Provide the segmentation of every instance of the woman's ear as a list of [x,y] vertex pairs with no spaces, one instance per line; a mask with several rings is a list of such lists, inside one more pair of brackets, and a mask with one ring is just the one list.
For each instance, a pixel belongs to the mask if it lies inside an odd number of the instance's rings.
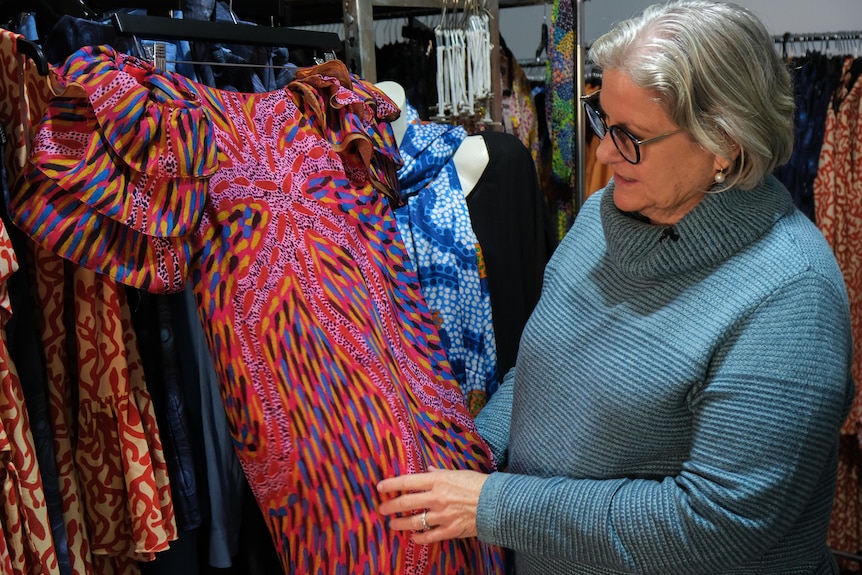
[[718,157],[717,160],[726,162],[727,163],[721,166],[722,169],[729,170],[732,166],[736,165],[738,159],[741,152],[740,146],[736,142],[730,141],[727,147],[727,151],[728,155],[725,157]]
[[736,144],[732,144],[728,151],[728,155],[724,155],[716,154],[714,158],[714,167],[715,171],[729,171],[736,163],[739,153],[739,148]]
[[717,171],[727,172],[732,164],[730,160],[721,156],[716,156],[714,163],[714,171],[719,172]]

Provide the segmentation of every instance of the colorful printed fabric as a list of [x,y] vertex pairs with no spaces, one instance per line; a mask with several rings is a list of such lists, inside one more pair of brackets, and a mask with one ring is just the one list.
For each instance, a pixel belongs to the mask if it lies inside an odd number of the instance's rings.
[[[58,472],[61,482],[64,521],[67,527],[68,551],[72,573],[84,575],[108,573],[116,575],[139,575],[138,561],[151,561],[157,553],[167,550],[170,542],[177,538],[170,488],[152,401],[147,390],[124,289],[111,278],[71,265],[44,249],[35,250],[35,271],[42,321],[42,341],[45,351],[51,419]],[[75,339],[74,354],[68,353],[69,336]]]
[[[21,382],[8,352],[4,327],[12,312],[7,283],[10,276],[20,267],[5,226],[0,221],[0,478],[0,573],[21,574],[42,573],[53,575],[59,573],[57,556],[53,546],[46,500]],[[47,102],[47,87],[33,62],[19,57],[17,49],[18,34],[0,28],[0,83],[6,88],[0,98],[0,123],[5,141],[3,146],[5,175],[12,178],[24,164],[29,141],[22,122],[41,112],[38,102]]]
[[[91,72],[106,79],[103,84],[76,85],[74,68],[64,70],[65,91],[62,98],[52,99],[34,136],[27,181],[33,202],[20,209],[17,217],[27,221],[18,227],[36,232],[36,242],[86,267],[90,257],[104,257],[87,251],[107,241],[120,249],[125,265],[112,276],[121,283],[140,284],[152,265],[165,270],[160,276],[170,277],[170,286],[154,285],[152,289],[181,289],[191,254],[190,234],[197,228],[202,210],[206,183],[218,165],[212,131],[200,129],[209,122],[198,98],[187,90],[170,99],[166,96],[173,88],[163,85],[164,79],[151,71],[133,67],[114,69],[104,61]],[[98,266],[90,268],[104,273]]]
[[398,174],[402,194],[408,198],[408,205],[396,210],[396,220],[407,251],[418,275],[422,293],[436,320],[441,339],[453,371],[473,415],[477,414],[498,386],[496,350],[488,283],[481,260],[481,250],[472,226],[470,215],[453,159],[455,153],[467,134],[463,127],[421,121],[415,108],[406,102],[403,112],[407,118],[406,130],[399,149],[403,162]]
[[[859,256],[862,239],[862,180],[859,176],[862,171],[862,154],[858,153],[859,137],[862,121],[862,81],[853,75],[854,58],[846,57],[843,64],[841,85],[836,89],[827,111],[823,144],[820,153],[819,165],[814,182],[814,202],[817,225],[829,243],[842,270],[850,299],[852,328],[854,344],[853,375],[857,382],[862,381],[862,261]],[[843,436],[847,436],[851,439],[842,443],[839,462],[839,473],[829,534],[829,542],[833,549],[856,554],[862,545],[862,494],[859,475],[860,453],[860,439],[862,435],[862,386],[857,385],[855,398],[850,413],[841,430]]]
[[572,0],[555,0],[552,11],[551,30],[548,51],[548,86],[546,110],[552,148],[551,177],[552,185],[548,191],[548,204],[553,211],[557,224],[557,239],[561,240],[572,223],[575,211],[574,201],[576,186],[576,143],[574,130],[576,125],[575,103],[575,59],[575,15]]
[[[41,147],[10,202],[13,220],[42,245],[95,271],[149,291],[180,291],[188,268],[214,360],[228,421],[240,461],[265,518],[286,573],[501,573],[502,551],[471,538],[418,546],[408,533],[391,531],[375,510],[381,501],[374,485],[382,478],[437,467],[490,471],[494,465],[489,450],[478,435],[404,251],[388,201],[378,192],[386,183],[370,180],[392,169],[371,170],[370,165],[397,161],[395,147],[380,147],[369,134],[397,110],[381,92],[351,76],[337,60],[302,72],[285,90],[256,94],[219,91],[168,73],[158,74],[148,63],[99,46],[74,53],[60,71],[68,83],[83,86],[83,96],[54,101],[39,130]],[[101,210],[83,201],[81,188],[107,185],[83,173],[61,193],[43,171],[52,153],[53,138],[92,126],[83,115],[71,123],[58,110],[99,106],[101,94],[137,94],[128,78],[139,80],[160,112],[146,116],[170,132],[144,146],[135,138],[116,160],[128,164],[137,157],[140,173],[157,171],[158,159],[173,150],[175,174],[208,179],[208,191],[199,214],[189,207],[196,194],[178,195],[163,205],[164,227],[128,212]],[[99,194],[109,205],[144,202],[135,187]],[[105,118],[103,142],[115,142],[118,117],[135,112],[118,104]],[[193,236],[167,236],[174,223],[200,218]],[[96,164],[120,149],[112,145],[81,152]],[[183,123],[162,121],[163,115],[179,109]],[[218,169],[207,178],[207,169],[217,146]],[[89,236],[69,243],[66,237],[84,233]]]
[[507,49],[501,55],[501,106],[505,132],[513,134],[529,149],[534,163],[539,164],[541,151],[541,142],[539,138],[538,116],[529,79],[512,52]]
[[74,359],[70,358],[67,349],[67,328],[65,322],[65,261],[47,250],[34,246],[34,265],[42,319],[41,324],[42,340],[46,361],[46,375],[48,382],[48,397],[52,428],[54,435],[54,450],[63,506],[63,521],[66,526],[68,555],[72,573],[76,575],[92,575],[97,573],[94,568],[82,491],[75,466],[73,445],[76,424],[71,399],[73,395]]
[[[152,558],[152,553],[164,549],[176,533],[170,521],[155,521],[170,513],[170,493],[166,478],[159,466],[161,456],[155,428],[143,430],[133,420],[146,424],[155,420],[143,397],[122,390],[135,370],[123,361],[123,354],[111,355],[108,350],[134,351],[134,334],[101,308],[87,308],[124,288],[102,276],[89,282],[79,277],[67,301],[64,295],[67,284],[63,261],[37,246],[29,259],[35,260],[42,333],[55,458],[65,527],[69,570],[76,575],[97,573],[138,574],[136,559]],[[31,130],[38,124],[52,96],[50,79],[25,68],[24,83],[20,83],[17,69],[1,69],[10,89],[0,100],[0,112],[11,135],[12,156],[5,158],[10,179],[26,169],[27,150],[32,144]],[[12,57],[1,58],[4,63],[17,62],[14,52],[15,36],[4,32],[0,36],[0,50],[5,55],[12,51]],[[66,326],[63,318],[74,317],[73,305],[79,307],[81,322]],[[88,392],[104,384],[112,389],[95,400]],[[69,356],[67,335],[76,337],[75,346],[80,357]],[[109,485],[118,480],[125,485],[110,492]],[[43,531],[46,546],[51,546],[51,534]],[[98,442],[111,435],[107,450]],[[145,503],[153,496],[154,508]],[[156,477],[155,483],[146,479]]]
[[37,124],[48,101],[52,95],[47,78],[39,74],[35,63],[19,55],[17,49],[17,39],[23,37],[0,27],[0,81],[5,88],[0,95],[0,117],[6,140],[3,159],[8,178],[13,179],[25,165],[30,143],[30,134],[28,128]]
[[75,301],[76,379],[78,395],[76,441],[74,453],[75,465],[83,493],[92,554],[98,556],[125,557],[148,561],[158,552],[167,550],[171,541],[178,538],[167,470],[152,399],[146,387],[143,367],[124,289],[111,278],[77,266],[73,274]]
[[[862,83],[853,74],[854,58],[846,57],[843,64],[841,85],[836,89],[827,111],[824,139],[820,154],[819,166],[814,183],[816,222],[818,227],[832,246],[843,272],[850,293],[855,346],[854,363],[854,375],[857,381],[862,381],[862,265],[857,253],[862,242],[862,181],[857,175],[862,169],[862,155],[858,154],[858,135],[862,122]],[[862,430],[862,387],[860,385],[850,414],[842,429],[843,434],[859,435]]]
[[5,334],[1,327],[9,320],[12,312],[6,284],[10,275],[19,269],[11,241],[4,226],[0,222],[0,572],[11,575],[59,574],[57,558],[51,539],[46,501],[22,387],[15,368],[8,355]]

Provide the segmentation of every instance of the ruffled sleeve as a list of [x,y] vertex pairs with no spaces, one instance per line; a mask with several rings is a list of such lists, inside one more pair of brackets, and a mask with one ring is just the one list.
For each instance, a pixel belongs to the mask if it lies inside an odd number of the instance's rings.
[[120,54],[105,46],[83,48],[71,56],[57,72],[63,85],[63,94],[50,102],[37,129],[27,167],[13,188],[9,204],[11,219],[42,246],[89,269],[109,276],[121,283],[156,292],[176,292],[183,288],[191,255],[192,236],[199,223],[209,179],[218,167],[218,154],[211,122],[197,95],[167,73],[159,72],[142,60]]
[[298,106],[302,108],[305,116],[319,122],[318,128],[335,151],[340,155],[347,175],[353,184],[362,185],[370,181],[374,188],[388,197],[397,206],[403,203],[398,183],[397,172],[402,163],[390,122],[398,117],[400,111],[388,96],[373,85],[349,73],[344,63],[338,60],[333,60],[321,65],[297,70],[294,81],[287,86],[301,97]]

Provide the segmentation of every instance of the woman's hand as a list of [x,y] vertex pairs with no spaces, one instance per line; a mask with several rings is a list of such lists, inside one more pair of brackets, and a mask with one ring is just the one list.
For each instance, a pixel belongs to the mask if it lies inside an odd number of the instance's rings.
[[376,485],[381,494],[402,493],[384,502],[377,510],[384,515],[391,515],[389,525],[391,529],[416,531],[412,538],[416,543],[425,544],[448,539],[473,537],[477,536],[476,517],[480,492],[488,476],[482,473],[468,470],[443,470],[430,467],[428,472],[400,476],[383,480]]

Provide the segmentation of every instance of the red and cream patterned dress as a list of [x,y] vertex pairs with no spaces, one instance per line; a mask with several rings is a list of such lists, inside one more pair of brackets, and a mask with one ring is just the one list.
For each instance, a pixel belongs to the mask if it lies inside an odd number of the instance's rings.
[[[7,352],[5,331],[0,331],[0,490],[0,573],[12,575],[58,574],[57,557],[51,539],[47,506],[20,380]],[[12,312],[6,285],[9,276],[19,268],[5,226],[0,222],[0,329],[4,326]]]
[[[49,404],[69,563],[74,575],[140,573],[136,561],[152,559],[155,553],[167,549],[169,540],[177,538],[168,480],[153,409],[146,390],[123,288],[113,279],[73,265],[37,245],[29,257],[36,262],[35,274],[48,381]],[[0,73],[4,90],[0,99],[0,119],[7,131],[4,161],[10,183],[25,169],[32,137],[31,128],[38,124],[53,95],[49,77],[40,76],[32,63],[18,57],[16,47],[18,35],[0,29]],[[33,572],[55,573],[57,568],[47,515],[36,530],[44,557],[54,557],[51,568],[46,561]],[[44,494],[30,481],[21,483],[35,492],[20,500],[34,506],[28,513],[45,514]],[[13,445],[19,449],[23,444],[16,429]],[[72,354],[68,353],[70,340],[75,342]],[[66,317],[76,318],[67,324]]]
[[828,542],[833,549],[856,554],[862,547],[862,491],[860,487],[862,459],[862,350],[862,176],[862,155],[860,151],[862,128],[862,82],[858,79],[850,86],[852,58],[847,57],[844,63],[842,82],[833,98],[826,116],[826,123],[818,170],[814,183],[814,191],[816,222],[831,246],[844,276],[850,302],[851,322],[854,339],[853,375],[857,383],[856,396],[849,415],[842,429],[838,479]]

